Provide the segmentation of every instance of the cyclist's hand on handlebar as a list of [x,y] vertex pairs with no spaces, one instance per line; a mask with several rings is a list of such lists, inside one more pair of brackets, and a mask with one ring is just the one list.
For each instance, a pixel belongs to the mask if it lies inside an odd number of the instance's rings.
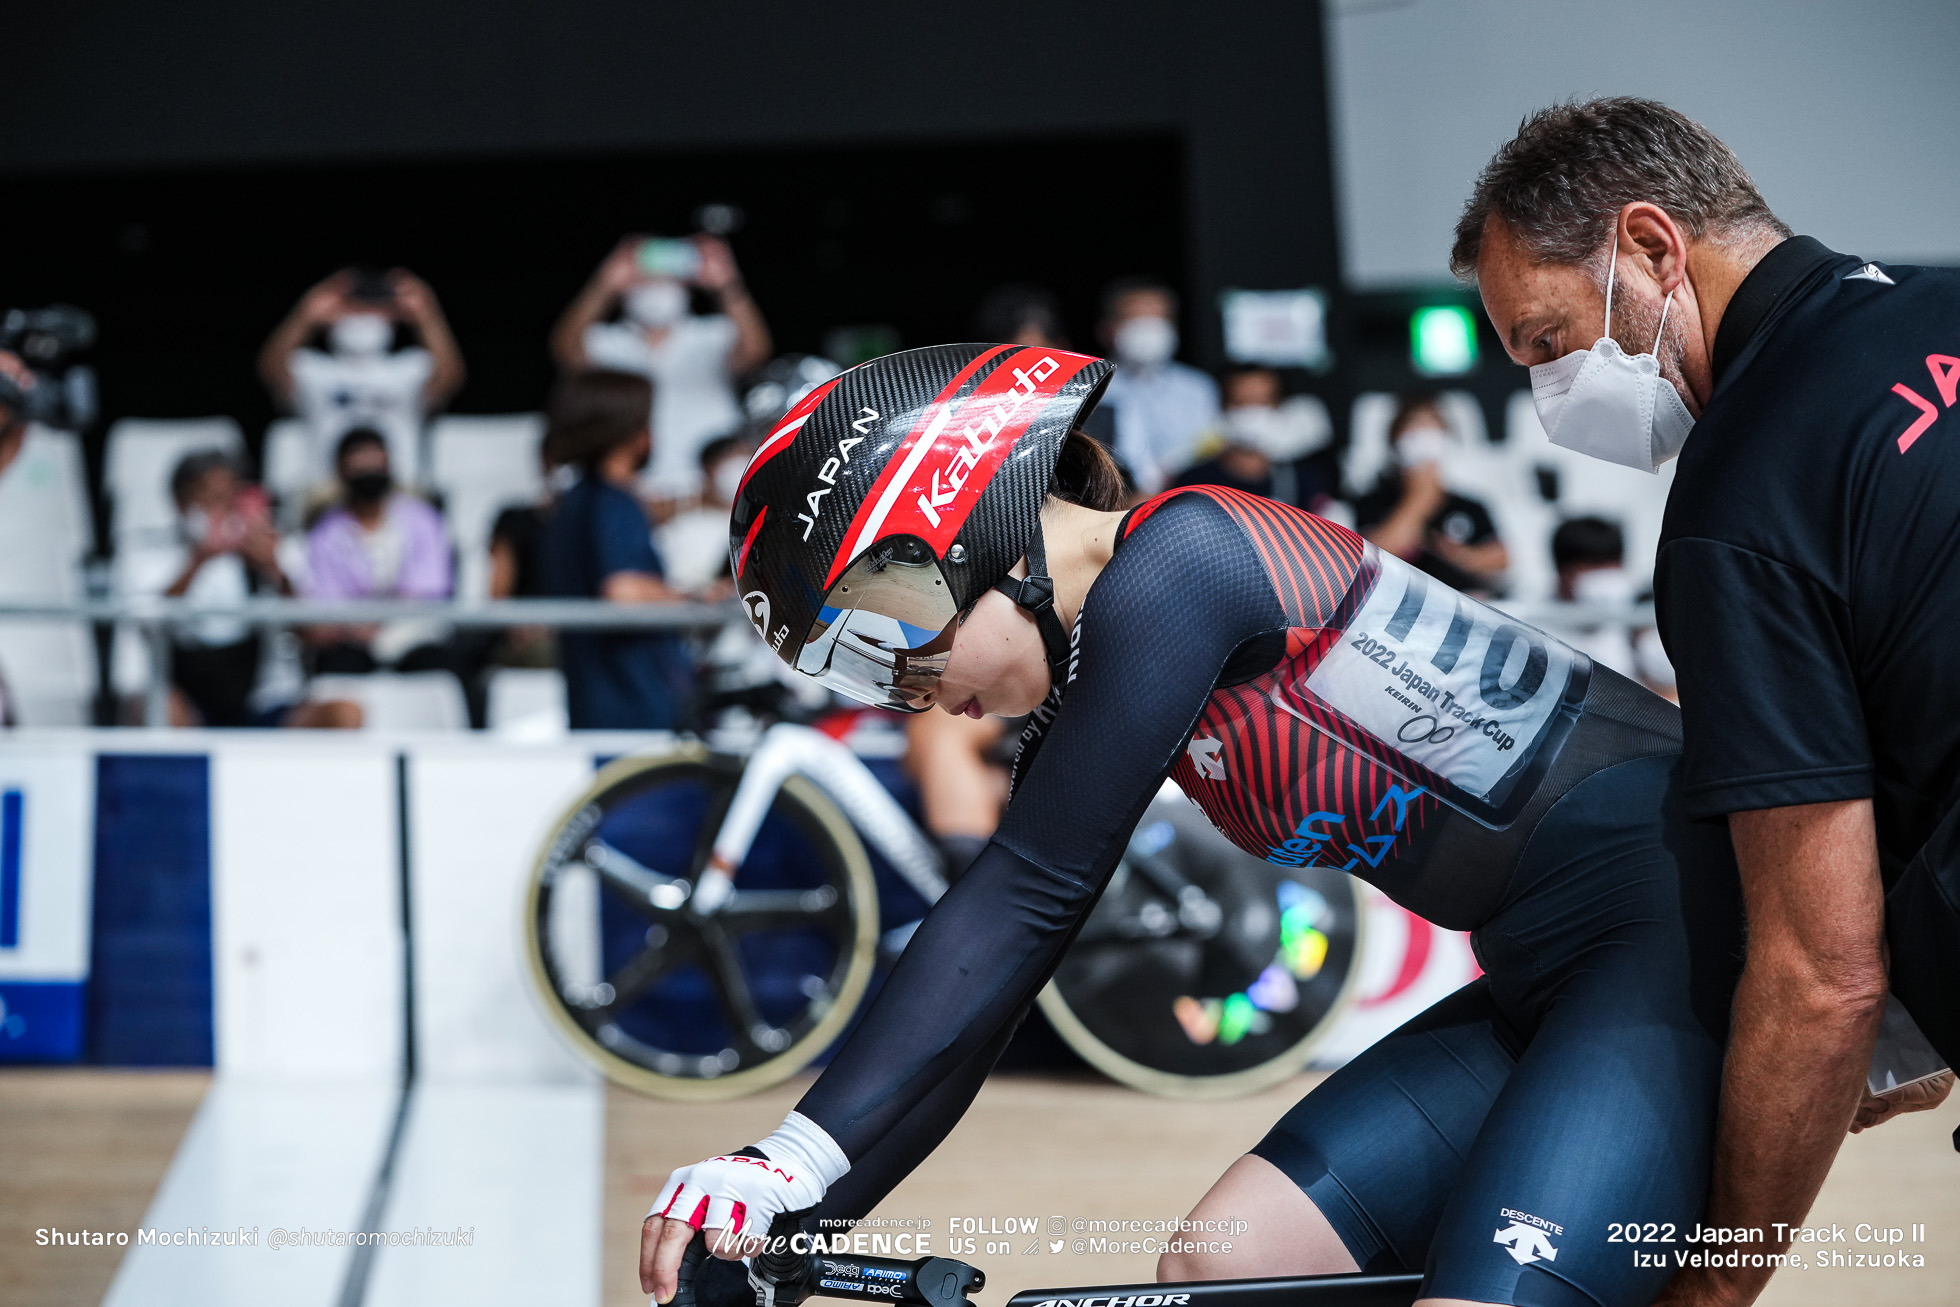
[[733,1260],[754,1252],[778,1215],[813,1207],[849,1168],[849,1160],[825,1131],[800,1113],[792,1112],[780,1128],[758,1145],[678,1169],[671,1174],[643,1226],[640,1255],[641,1288],[663,1304],[676,1293],[681,1258],[696,1229],[704,1233],[710,1253]]

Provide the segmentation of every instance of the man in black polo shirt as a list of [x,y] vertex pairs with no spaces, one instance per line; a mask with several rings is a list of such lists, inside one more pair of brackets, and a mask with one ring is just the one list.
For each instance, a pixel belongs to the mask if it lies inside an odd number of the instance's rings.
[[[1707,1226],[1766,1228],[1744,1253],[1776,1252],[1775,1225],[1801,1222],[1846,1131],[1942,1100],[1950,1073],[1875,1098],[1866,1089],[1868,1068],[1892,1067],[1900,1082],[1960,1055],[1960,674],[1960,414],[1960,273],[1869,263],[1794,234],[1774,217],[1733,154],[1704,128],[1652,101],[1618,99],[1559,106],[1530,117],[1484,170],[1457,230],[1453,267],[1474,278],[1513,359],[1532,366],[1534,399],[1553,442],[1648,471],[1680,453],[1655,577],[1660,628],[1680,679],[1685,738],[1683,794],[1693,816],[1727,818],[1744,881],[1750,935],[1728,1058]],[[1682,1274],[1669,1289],[1669,1303],[1748,1303],[1771,1272],[1747,1266]],[[1888,937],[1891,989],[1933,1043],[1916,1064],[1891,1037],[1911,1025],[1886,1015]]]

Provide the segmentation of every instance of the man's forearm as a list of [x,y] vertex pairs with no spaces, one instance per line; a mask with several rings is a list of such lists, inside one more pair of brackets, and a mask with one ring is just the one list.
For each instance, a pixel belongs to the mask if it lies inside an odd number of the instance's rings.
[[[1706,1227],[1758,1231],[1744,1250],[1753,1253],[1777,1251],[1788,1244],[1787,1229],[1801,1222],[1820,1189],[1860,1101],[1883,1004],[1883,979],[1875,985],[1857,979],[1825,983],[1774,964],[1753,962],[1745,970],[1736,996],[1734,1026],[1726,1066]],[[1769,1268],[1737,1267],[1686,1273],[1675,1289],[1694,1291],[1687,1301],[1741,1305],[1754,1301],[1772,1275]]]

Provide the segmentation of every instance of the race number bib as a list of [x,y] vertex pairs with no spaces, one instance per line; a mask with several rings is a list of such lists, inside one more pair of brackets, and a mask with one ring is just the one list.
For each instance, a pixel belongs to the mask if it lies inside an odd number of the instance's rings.
[[1544,740],[1582,657],[1567,646],[1456,592],[1399,559],[1370,548],[1369,559],[1381,568],[1374,588],[1341,637],[1305,679],[1302,688],[1392,750],[1442,778],[1476,800],[1492,801],[1505,781],[1526,767]]

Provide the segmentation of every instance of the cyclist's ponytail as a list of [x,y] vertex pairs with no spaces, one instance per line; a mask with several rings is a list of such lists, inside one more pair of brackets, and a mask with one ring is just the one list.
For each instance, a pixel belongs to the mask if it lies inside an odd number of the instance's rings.
[[1128,503],[1129,489],[1119,464],[1104,446],[1078,428],[1070,431],[1060,452],[1047,494],[1064,501],[1100,511],[1116,511]]

